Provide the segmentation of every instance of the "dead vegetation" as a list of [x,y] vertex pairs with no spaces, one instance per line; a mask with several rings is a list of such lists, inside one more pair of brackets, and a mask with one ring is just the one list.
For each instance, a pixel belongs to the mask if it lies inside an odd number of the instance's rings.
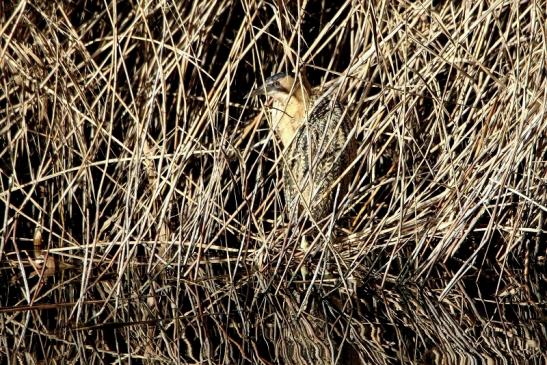
[[[6,361],[216,363],[453,363],[457,358],[508,359],[542,363],[547,346],[545,323],[545,275],[547,191],[546,92],[547,21],[544,1],[457,2],[317,1],[160,1],[92,2],[5,1],[0,4],[0,329],[0,357]],[[360,144],[352,187],[328,221],[315,225],[284,210],[280,164],[282,152],[268,124],[263,101],[244,97],[273,72],[304,70],[313,85],[343,102]]]

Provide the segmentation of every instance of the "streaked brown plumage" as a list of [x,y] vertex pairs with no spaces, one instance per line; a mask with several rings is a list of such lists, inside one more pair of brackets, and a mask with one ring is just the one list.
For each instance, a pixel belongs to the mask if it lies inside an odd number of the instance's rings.
[[291,212],[309,211],[314,220],[319,221],[332,212],[334,200],[339,186],[338,200],[342,198],[347,190],[350,178],[349,173],[339,179],[354,158],[355,146],[354,140],[350,135],[351,128],[338,102],[329,97],[324,97],[312,94],[310,86],[302,76],[295,78],[285,73],[279,73],[267,79],[264,85],[254,91],[251,95],[266,95],[273,99],[272,112],[273,126],[285,149],[283,170],[285,198]]

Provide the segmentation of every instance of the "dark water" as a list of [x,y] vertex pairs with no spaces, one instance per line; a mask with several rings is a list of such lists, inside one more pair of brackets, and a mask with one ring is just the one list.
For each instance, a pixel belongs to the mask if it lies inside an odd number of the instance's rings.
[[[54,274],[39,280],[39,275],[26,267],[26,281],[17,267],[3,266],[0,316],[1,334],[1,355],[4,362],[80,362],[95,363],[115,361],[141,363],[152,361],[190,363],[299,363],[380,364],[403,363],[428,364],[481,362],[498,363],[503,360],[512,363],[545,364],[547,344],[545,286],[525,286],[510,288],[495,295],[496,276],[464,277],[440,299],[441,289],[449,280],[430,280],[420,284],[387,279],[381,287],[382,277],[371,274],[358,280],[349,279],[346,286],[332,275],[309,285],[312,267],[304,282],[298,272],[289,280],[278,271],[273,276],[248,267],[246,272],[240,269],[236,276],[220,275],[229,265],[209,263],[193,270],[175,266],[147,274],[147,264],[134,261],[119,275],[107,263],[96,266],[82,286],[82,267],[57,269]],[[531,269],[527,276],[540,282],[545,279],[544,274]],[[24,294],[27,286],[31,295],[31,304]]]

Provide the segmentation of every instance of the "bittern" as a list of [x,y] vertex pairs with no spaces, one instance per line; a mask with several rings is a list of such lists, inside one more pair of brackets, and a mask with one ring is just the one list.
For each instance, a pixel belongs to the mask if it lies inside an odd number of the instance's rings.
[[252,92],[250,96],[265,95],[272,99],[272,120],[274,129],[284,148],[283,162],[284,196],[290,212],[309,212],[312,218],[318,222],[332,212],[335,197],[342,198],[347,190],[350,174],[343,174],[352,161],[355,149],[354,139],[350,135],[351,127],[339,103],[330,97],[313,94],[309,84],[303,75],[294,77],[286,73],[278,73],[266,79],[264,84]]

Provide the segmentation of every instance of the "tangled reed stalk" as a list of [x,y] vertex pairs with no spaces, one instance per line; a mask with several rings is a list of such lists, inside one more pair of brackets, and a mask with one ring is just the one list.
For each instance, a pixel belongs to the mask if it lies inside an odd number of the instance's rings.
[[[543,363],[547,347],[545,274],[547,193],[546,100],[547,13],[544,1],[339,1],[201,1],[63,2],[7,0],[0,4],[0,358],[5,362],[118,362],[262,364],[335,363],[452,363],[460,358],[505,359]],[[328,221],[311,226],[305,217],[293,217],[284,209],[280,146],[269,125],[264,101],[245,97],[264,78],[279,70],[305,72],[316,89],[342,101],[359,143],[353,182]]]

